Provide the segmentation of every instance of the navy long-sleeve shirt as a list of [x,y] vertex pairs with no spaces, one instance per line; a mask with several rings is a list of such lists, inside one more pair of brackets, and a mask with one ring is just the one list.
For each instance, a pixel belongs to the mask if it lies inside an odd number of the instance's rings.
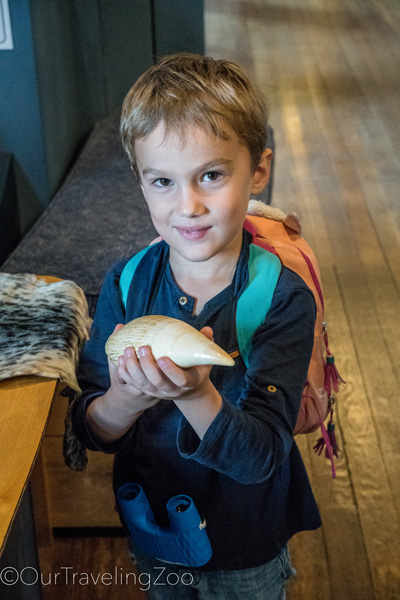
[[[114,489],[127,482],[136,482],[143,486],[159,525],[167,525],[166,503],[173,495],[186,494],[192,497],[202,518],[206,518],[208,532],[214,555],[203,569],[236,569],[254,567],[273,559],[292,535],[301,530],[320,527],[320,518],[301,457],[293,438],[293,434],[313,344],[315,316],[315,305],[312,293],[300,277],[283,267],[275,290],[271,307],[265,321],[255,332],[247,370],[240,356],[236,358],[234,367],[212,367],[210,378],[222,397],[222,407],[201,440],[172,401],[164,399],[143,413],[130,430],[118,441],[100,446],[92,435],[85,418],[88,404],[108,389],[110,384],[104,345],[117,323],[124,323],[145,314],[160,314],[180,319],[199,329],[207,325],[212,327],[215,341],[230,354],[238,350],[235,325],[236,303],[247,284],[250,235],[244,230],[242,249],[232,283],[208,302],[198,316],[193,314],[195,300],[183,293],[174,280],[168,260],[170,248],[162,241],[150,249],[139,263],[130,287],[125,311],[120,298],[119,279],[126,260],[114,266],[106,276],[100,296],[91,335],[81,358],[78,377],[83,393],[74,415],[74,429],[88,449],[116,453],[114,468]],[[178,301],[186,295],[186,305]]]

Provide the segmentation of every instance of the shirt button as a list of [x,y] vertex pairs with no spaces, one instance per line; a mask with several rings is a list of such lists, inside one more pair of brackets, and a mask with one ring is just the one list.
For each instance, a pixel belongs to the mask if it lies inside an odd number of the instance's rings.
[[179,299],[180,306],[181,305],[183,306],[188,302],[188,298],[185,296],[181,296]]

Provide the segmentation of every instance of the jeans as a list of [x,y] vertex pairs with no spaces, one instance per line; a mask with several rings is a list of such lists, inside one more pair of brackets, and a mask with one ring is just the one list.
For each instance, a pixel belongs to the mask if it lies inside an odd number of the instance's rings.
[[212,571],[202,571],[187,567],[180,567],[153,559],[135,552],[135,559],[139,570],[149,583],[146,588],[150,600],[241,600],[245,599],[258,600],[286,600],[285,584],[295,571],[291,566],[287,547],[284,547],[276,558],[261,566],[240,570]]

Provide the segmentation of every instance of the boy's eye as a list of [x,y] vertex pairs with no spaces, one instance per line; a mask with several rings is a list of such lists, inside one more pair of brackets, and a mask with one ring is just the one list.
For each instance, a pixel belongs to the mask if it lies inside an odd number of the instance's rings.
[[152,184],[158,187],[166,187],[170,185],[171,181],[170,179],[166,178],[160,178],[153,181]]
[[223,175],[219,172],[215,171],[212,171],[205,173],[204,178],[205,181],[214,182],[212,181],[217,181]]

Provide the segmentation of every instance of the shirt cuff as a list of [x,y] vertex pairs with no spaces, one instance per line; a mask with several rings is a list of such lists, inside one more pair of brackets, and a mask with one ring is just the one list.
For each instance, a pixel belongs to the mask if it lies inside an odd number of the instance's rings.
[[101,442],[98,438],[94,436],[89,426],[86,416],[87,409],[92,402],[102,394],[92,394],[86,398],[79,407],[75,416],[75,419],[80,419],[81,426],[83,429],[84,438],[83,443],[90,451],[100,451],[107,454],[115,454],[122,448],[133,433],[134,425],[119,439],[111,443]]
[[215,467],[216,460],[221,461],[224,453],[221,444],[225,445],[224,440],[229,439],[228,429],[232,428],[236,420],[236,415],[237,409],[229,402],[223,399],[221,407],[218,413],[206,431],[202,439],[200,439],[195,431],[185,417],[182,415],[178,426],[177,437],[177,445],[180,455],[184,458],[189,458],[194,459],[206,466]]

